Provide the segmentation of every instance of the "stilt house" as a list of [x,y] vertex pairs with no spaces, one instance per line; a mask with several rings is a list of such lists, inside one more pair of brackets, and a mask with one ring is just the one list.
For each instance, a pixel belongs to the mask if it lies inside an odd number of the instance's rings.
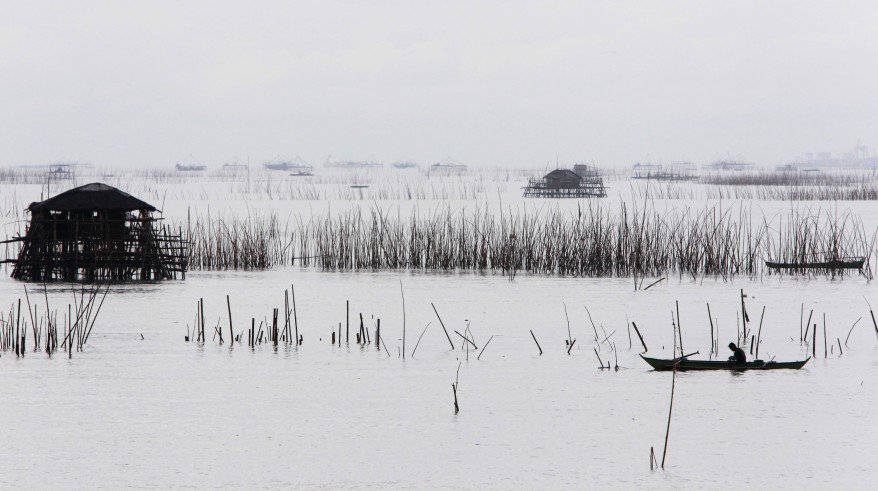
[[28,209],[31,216],[26,235],[14,240],[22,242],[18,258],[9,261],[14,263],[12,278],[28,281],[107,281],[176,279],[178,272],[184,279],[188,263],[187,246],[181,235],[173,235],[154,218],[155,207],[120,190],[102,183],[92,183],[64,192],[44,201],[32,203]]
[[602,178],[595,168],[583,167],[579,174],[569,169],[556,169],[541,178],[531,178],[524,190],[524,197],[567,198],[606,197],[606,192]]

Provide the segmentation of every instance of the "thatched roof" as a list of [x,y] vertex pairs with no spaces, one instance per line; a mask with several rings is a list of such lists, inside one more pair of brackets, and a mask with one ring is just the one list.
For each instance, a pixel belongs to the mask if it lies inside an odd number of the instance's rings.
[[116,188],[102,183],[91,183],[66,191],[44,201],[31,203],[29,211],[45,210],[56,211],[128,211],[139,210],[156,211],[155,207]]
[[565,169],[556,169],[547,174],[543,179],[568,179],[578,181],[582,180],[580,176],[571,170]]

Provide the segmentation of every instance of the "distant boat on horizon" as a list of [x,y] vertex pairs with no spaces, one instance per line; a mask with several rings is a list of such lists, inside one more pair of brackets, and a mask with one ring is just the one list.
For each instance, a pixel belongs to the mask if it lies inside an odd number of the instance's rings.
[[205,165],[186,165],[178,163],[175,166],[175,170],[179,172],[194,172],[207,170]]
[[292,161],[277,159],[263,163],[263,167],[268,170],[275,171],[287,171],[292,176],[313,176],[313,167],[307,164],[305,161],[298,157]]

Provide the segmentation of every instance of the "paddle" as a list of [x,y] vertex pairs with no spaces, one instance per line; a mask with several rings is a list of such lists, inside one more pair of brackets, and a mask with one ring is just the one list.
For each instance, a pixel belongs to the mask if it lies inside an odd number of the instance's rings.
[[686,355],[680,356],[682,357],[675,358],[675,360],[681,360],[700,353],[697,351]]

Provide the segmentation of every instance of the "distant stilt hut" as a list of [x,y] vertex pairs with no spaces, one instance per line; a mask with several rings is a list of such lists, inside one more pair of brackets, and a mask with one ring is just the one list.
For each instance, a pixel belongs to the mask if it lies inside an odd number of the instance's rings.
[[546,175],[541,179],[532,177],[524,189],[524,197],[563,198],[607,197],[602,178],[596,169],[583,166],[576,166],[581,168],[579,173],[566,169],[557,169]]
[[176,279],[178,272],[184,279],[188,263],[187,245],[180,235],[169,233],[166,227],[158,227],[158,219],[153,217],[156,207],[106,184],[92,183],[64,192],[44,201],[32,203],[28,209],[31,219],[25,236],[17,238],[22,244],[18,258],[10,261],[14,263],[12,278],[28,281],[60,281],[153,280]]

